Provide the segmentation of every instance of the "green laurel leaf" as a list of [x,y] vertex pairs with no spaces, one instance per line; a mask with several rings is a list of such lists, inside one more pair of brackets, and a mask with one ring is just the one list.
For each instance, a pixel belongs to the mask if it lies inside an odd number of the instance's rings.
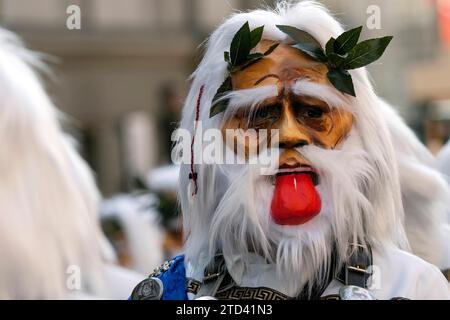
[[252,65],[260,60],[264,57],[264,54],[260,53],[253,53],[248,56],[245,63],[239,67],[236,67],[240,70],[243,70]]
[[331,53],[331,54],[327,56],[329,64],[330,67],[331,65],[331,69],[338,69],[344,64],[348,54],[342,55],[335,53]]
[[326,56],[328,57],[333,53],[335,53],[335,51],[334,47],[336,39],[332,37],[327,43],[325,53],[326,51]]
[[269,49],[265,51],[263,55],[266,56],[270,55],[280,44],[281,43],[278,43],[274,44],[268,48]]
[[338,53],[339,54],[343,54],[347,53],[352,49],[354,48],[358,41],[362,31],[362,26],[355,28],[347,31],[341,34],[336,40],[334,44],[334,52]]
[[212,102],[212,106],[210,110],[210,118],[211,118],[220,113],[224,111],[228,106],[228,102],[230,102],[226,99],[219,100],[224,96],[224,95],[232,90],[232,81],[231,76],[228,76],[221,85],[215,95]]
[[364,41],[358,44],[350,51],[346,60],[342,67],[343,69],[348,70],[360,68],[372,63],[380,58],[393,38],[392,36],[387,36],[387,37],[372,39]]
[[233,67],[240,64],[244,62],[246,58],[249,54],[251,50],[251,34],[248,21],[238,30],[238,31],[233,38],[230,49],[230,60]]
[[256,47],[259,42],[261,41],[264,28],[264,26],[261,26],[251,31],[251,46],[250,50]]
[[348,71],[340,69],[333,69],[335,70],[330,70],[327,75],[328,78],[335,88],[342,92],[346,93],[352,96],[356,96],[354,87],[353,82],[351,76],[348,72]]
[[293,46],[294,47],[300,50],[311,57],[317,60],[325,62],[326,60],[326,56],[319,42],[313,37],[308,33],[304,31],[294,27],[283,25],[277,25],[277,28],[281,31],[286,34],[296,42]]

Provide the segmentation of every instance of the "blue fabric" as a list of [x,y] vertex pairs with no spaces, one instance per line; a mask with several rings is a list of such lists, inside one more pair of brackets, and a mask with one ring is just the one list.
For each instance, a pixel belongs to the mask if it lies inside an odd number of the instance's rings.
[[163,283],[163,295],[161,300],[188,300],[187,292],[186,287],[186,272],[184,262],[184,255],[181,255],[174,258],[169,270],[157,276]]

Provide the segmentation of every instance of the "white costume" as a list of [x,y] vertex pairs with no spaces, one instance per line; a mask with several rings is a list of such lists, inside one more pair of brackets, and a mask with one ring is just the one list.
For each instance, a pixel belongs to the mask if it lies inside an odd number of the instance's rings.
[[[435,210],[430,218],[424,211],[440,203],[446,191],[438,174],[423,164],[431,160],[401,120],[393,118],[392,111],[374,92],[365,68],[360,66],[348,70],[355,91],[322,80],[317,63],[310,67],[304,58],[307,52],[309,61],[324,61],[322,51],[332,52],[330,48],[344,32],[343,27],[321,6],[312,0],[295,3],[280,2],[275,10],[258,10],[234,15],[219,26],[209,39],[204,57],[193,76],[193,82],[184,107],[180,133],[188,131],[194,138],[200,120],[202,130],[227,128],[238,120],[239,128],[253,121],[248,114],[280,128],[280,158],[289,153],[289,165],[272,168],[262,176],[260,164],[182,163],[180,173],[180,199],[186,235],[185,255],[177,257],[157,270],[133,290],[132,299],[194,299],[206,296],[229,299],[303,299],[324,298],[355,299],[359,297],[383,299],[450,299],[450,289],[446,280],[437,267],[408,252],[413,250],[437,265],[441,264],[442,250],[438,249],[437,256],[431,250],[432,245],[442,244],[440,234],[428,241],[426,234],[439,228],[441,211]],[[277,221],[274,212],[289,213],[288,218],[297,217],[281,205],[282,211],[274,203],[275,196],[287,201],[278,186],[286,176],[293,181],[292,191],[307,190],[303,194],[292,192],[298,199],[314,188],[323,202],[319,212],[314,195],[307,199],[317,214],[304,220]],[[328,112],[337,117],[350,113],[352,122],[347,135],[330,147],[311,133],[316,129],[306,121],[324,121],[323,112],[302,113],[303,108],[311,108],[310,98],[317,104],[327,104]],[[238,43],[245,47],[245,33],[247,29],[254,35],[262,31],[262,41],[267,41],[260,48],[276,43],[265,53],[250,51],[261,60],[244,65],[234,65],[233,47]],[[193,158],[199,159],[209,146],[204,144],[197,145],[184,137],[178,143],[180,157],[193,150]],[[416,233],[407,224],[423,222],[423,231]],[[421,196],[428,199],[421,208],[408,217],[409,209],[421,205]],[[293,64],[293,48],[300,49],[298,64]],[[417,183],[408,176],[417,172],[424,178]],[[433,186],[440,186],[442,193],[433,198]],[[240,77],[249,80],[236,89]],[[411,249],[408,237],[416,236]],[[223,101],[227,103],[217,111],[215,107]],[[327,67],[331,70],[337,67],[328,61]],[[162,290],[169,282],[172,290]],[[301,182],[304,177],[313,187]],[[402,197],[406,205],[406,221]],[[184,290],[185,279],[189,284]]]
[[449,183],[450,183],[450,141],[448,141],[439,152],[437,156],[435,161],[437,169],[443,174]]
[[114,253],[99,229],[97,211],[100,197],[89,168],[77,153],[74,145],[61,129],[57,118],[58,112],[43,89],[34,67],[45,68],[36,54],[25,49],[17,37],[8,31],[0,29],[0,142],[2,150],[0,154],[0,254],[2,261],[0,265],[0,299],[35,299],[102,298],[125,299],[135,282],[141,279],[142,275],[114,265]]
[[[373,256],[374,262],[373,275],[371,281],[370,291],[376,299],[387,300],[398,298],[405,299],[418,299],[423,300],[446,299],[450,299],[450,295],[448,285],[442,278],[442,273],[438,268],[407,252],[394,248],[390,248],[382,252],[374,251]],[[254,255],[248,264],[244,272],[242,272],[242,264],[239,263],[227,264],[228,270],[235,280],[239,282],[244,287],[266,287],[271,288],[288,296],[293,296],[295,293],[287,291],[284,283],[273,277],[273,275],[276,271],[276,266],[264,264],[260,257]],[[345,286],[337,280],[333,280],[327,287],[322,294],[322,299],[333,299],[333,297],[339,296],[339,290]],[[194,275],[191,273],[194,269],[188,265],[187,273],[197,280],[202,279],[203,275],[199,274]]]
[[[444,253],[443,262],[441,268],[443,270],[450,270],[450,196],[447,194],[445,198],[445,209],[446,213],[444,217],[445,221],[443,226],[444,232]],[[443,174],[444,178],[448,184],[448,188],[450,188],[450,140],[442,149],[437,155],[434,163],[436,168]],[[449,281],[450,274],[446,274]]]
[[440,155],[436,160],[432,155],[418,139],[412,131],[388,104],[382,100],[380,105],[390,130],[399,167],[403,203],[405,210],[405,226],[407,234],[413,253],[427,261],[437,266],[443,271],[450,268],[450,210],[450,187],[445,181],[446,177],[441,165],[442,161]]
[[[382,252],[374,251],[374,266],[376,266],[376,270],[372,280],[373,287],[370,291],[372,292],[376,299],[385,300],[399,298],[419,300],[431,300],[450,299],[449,288],[447,283],[443,279],[442,273],[438,268],[411,254],[404,251],[392,248]],[[324,296],[337,294],[342,284],[334,280],[324,293]]]
[[158,220],[158,212],[154,210],[156,199],[148,194],[139,195],[127,194],[120,194],[104,201],[101,207],[101,219],[113,218],[118,220],[124,231],[130,253],[131,261],[129,267],[134,270],[143,274],[147,272],[149,267],[153,269],[160,265],[163,261],[163,245],[162,247],[163,235],[162,230]]

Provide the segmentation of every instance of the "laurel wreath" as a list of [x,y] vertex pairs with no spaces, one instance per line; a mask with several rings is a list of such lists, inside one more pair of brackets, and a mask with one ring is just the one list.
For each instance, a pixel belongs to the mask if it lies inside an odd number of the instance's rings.
[[[392,36],[370,39],[358,43],[362,30],[362,26],[346,31],[336,38],[332,38],[327,42],[324,50],[318,41],[307,32],[291,26],[283,25],[277,25],[278,29],[290,37],[294,42],[292,46],[317,61],[324,63],[328,68],[327,78],[334,87],[345,94],[356,96],[352,77],[348,71],[367,66],[380,58],[393,38]],[[233,73],[243,70],[269,55],[278,47],[279,43],[274,44],[265,52],[250,53],[261,41],[264,28],[263,25],[251,31],[247,21],[234,36],[229,51],[224,52],[224,58],[227,63],[228,76],[219,88],[213,99],[210,115],[212,117],[226,110],[229,100],[223,98],[227,92],[233,91],[231,77]]]

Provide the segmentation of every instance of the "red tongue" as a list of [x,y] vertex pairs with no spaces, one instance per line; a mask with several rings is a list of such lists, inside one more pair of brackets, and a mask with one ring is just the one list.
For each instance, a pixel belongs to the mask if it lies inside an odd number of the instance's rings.
[[271,206],[271,213],[275,222],[280,225],[298,225],[303,224],[315,217],[321,211],[321,200],[319,195],[316,190],[310,174],[304,173],[299,174],[293,174],[276,176],[275,189]]

